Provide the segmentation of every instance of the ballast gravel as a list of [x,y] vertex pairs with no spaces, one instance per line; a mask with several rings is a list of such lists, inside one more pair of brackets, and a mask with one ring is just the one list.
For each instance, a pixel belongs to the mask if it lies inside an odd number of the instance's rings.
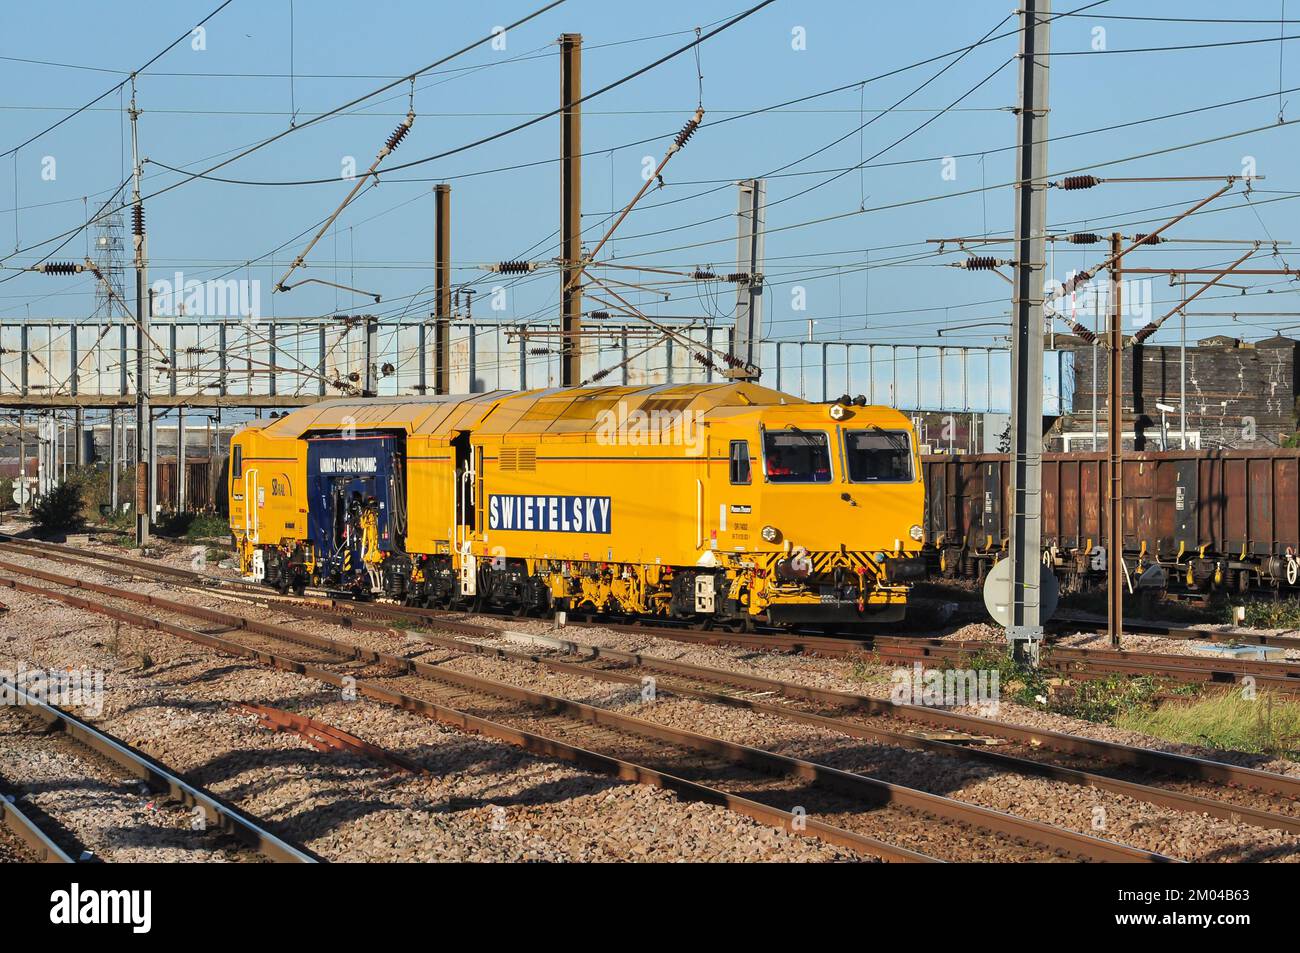
[[[104,707],[95,723],[258,818],[274,832],[332,861],[844,861],[860,856],[801,835],[776,830],[719,807],[683,800],[670,792],[621,781],[525,753],[512,745],[444,727],[424,717],[365,700],[343,701],[338,691],[303,677],[232,658],[174,638],[134,628],[41,597],[5,589],[11,611],[0,618],[0,668],[34,667],[101,669],[105,674]],[[349,754],[319,751],[294,734],[273,734],[231,705],[240,701],[260,702],[315,717],[414,760],[427,774],[394,773]],[[133,814],[84,803],[80,812],[96,826],[140,838],[142,829]],[[123,581],[91,569],[62,567],[10,553],[6,560],[112,585]],[[174,587],[135,583],[131,587],[189,601],[208,601]],[[27,773],[25,763],[15,761],[11,780],[19,785]],[[71,778],[78,773],[69,763],[62,769]]]
[[[1009,774],[923,752],[870,744],[768,716],[664,696],[651,706],[642,706],[635,690],[579,676],[562,675],[475,656],[452,657],[452,652],[423,649],[415,635],[396,643],[391,636],[319,626],[316,631],[333,638],[366,644],[397,654],[427,652],[430,662],[442,657],[450,667],[597,704],[636,710],[630,712],[669,725],[708,733],[853,770],[1186,859],[1229,860],[1290,859],[1300,855],[1295,837],[1224,821],[1168,811],[1115,795]],[[554,636],[809,685],[888,697],[894,668],[870,665],[865,659],[832,659],[748,651],[736,648],[690,645],[663,638],[583,626],[558,631],[551,621],[510,620],[511,629]],[[997,720],[1245,764],[1300,776],[1300,765],[1164,741],[1002,701]],[[452,794],[452,816],[486,811],[488,834],[510,834],[485,847],[481,836],[454,856],[458,859],[496,859],[499,850],[514,859],[532,859],[538,850],[532,817],[520,828],[504,820],[520,813],[475,791],[473,795]],[[339,703],[315,698],[317,708],[299,694],[290,698],[304,706],[300,710],[405,753],[410,752],[387,739],[403,737],[400,728],[385,719],[414,719],[411,730],[445,732],[421,718],[393,710],[372,713],[368,702]],[[601,792],[582,792],[569,796],[585,820],[573,822],[591,837],[596,853],[557,854],[554,848],[537,854],[537,859],[665,859],[612,834],[629,852],[620,855],[601,844],[609,811],[589,804],[592,798],[603,804],[627,785],[615,785]],[[303,625],[282,613],[185,591],[184,598],[242,614]],[[404,850],[406,825],[392,829],[390,811],[373,811],[365,823],[389,833],[388,850]],[[670,799],[681,813],[716,810],[682,802],[662,792],[634,787],[633,799]],[[998,629],[976,623],[953,632],[951,638],[1001,640]],[[321,853],[346,849],[331,831],[307,842],[313,849],[328,845]],[[760,843],[793,838],[744,822]],[[270,798],[263,782],[246,781],[237,789],[245,796]],[[562,773],[570,770],[506,748],[508,754]],[[798,840],[799,850],[844,856],[823,845]],[[679,836],[700,835],[700,823],[680,820]],[[456,735],[458,746],[468,743],[501,749],[498,743]],[[135,589],[175,594],[175,587],[135,583]],[[163,561],[188,567],[184,551],[172,553]],[[285,795],[292,779],[277,777],[275,786]],[[317,816],[331,817],[341,809],[317,806]],[[454,797],[474,798],[474,805],[462,808]],[[285,674],[257,669],[261,677],[283,678]],[[413,782],[387,778],[390,789]],[[742,860],[781,852],[765,849]],[[481,773],[474,774],[479,789],[487,782]],[[382,738],[376,736],[375,725],[384,724]],[[280,809],[287,821],[296,812]],[[284,736],[275,736],[283,743],[297,744]],[[258,680],[245,670],[240,678]],[[169,729],[154,734],[171,738]],[[375,769],[359,764],[361,773]],[[718,831],[711,821],[702,827]]]

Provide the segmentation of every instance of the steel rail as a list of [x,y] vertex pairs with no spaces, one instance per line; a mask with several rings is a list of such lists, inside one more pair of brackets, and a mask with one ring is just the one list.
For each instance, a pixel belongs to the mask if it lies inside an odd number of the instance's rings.
[[[1300,663],[1223,659],[1201,656],[1052,645],[1044,649],[1041,664],[1054,670],[1083,677],[1098,677],[1110,674],[1151,675],[1188,683],[1238,683],[1249,676],[1259,685],[1290,693],[1300,693]],[[898,637],[877,637],[871,641],[867,654],[891,660],[917,660],[926,659],[955,660],[1001,647],[998,643]]]
[[[1300,637],[1284,633],[1268,634],[1239,628],[1205,629],[1164,622],[1139,620],[1126,618],[1124,624],[1127,632],[1135,634],[1147,634],[1176,640],[1203,641],[1217,643],[1245,644],[1286,649],[1300,649]],[[1098,616],[1071,613],[1055,615],[1049,624],[1056,625],[1077,625],[1095,628],[1104,627],[1106,621]]]
[[[992,737],[1196,781],[1207,781],[1258,790],[1288,798],[1300,798],[1300,781],[1282,775],[1210,760],[1110,742],[955,713],[924,706],[900,705],[865,696],[677,663],[626,653],[647,665],[687,671],[697,677],[720,678],[792,698],[889,717],[897,717],[934,727]],[[362,616],[414,621],[476,638],[505,632],[500,626],[451,619],[446,616],[460,613],[350,600],[294,600],[280,596],[261,586],[246,597],[292,615],[360,629],[393,632],[391,628],[364,623]],[[746,635],[756,648],[795,647],[806,644],[821,652],[853,645],[862,648],[836,654],[871,653],[870,644],[829,637]],[[589,623],[594,626],[643,635],[710,644],[730,644],[738,635],[631,625]],[[902,644],[919,646],[911,658],[928,658],[927,647],[954,643],[898,639]],[[989,647],[983,643],[957,643],[968,654],[971,647]],[[196,574],[161,566],[187,579]],[[110,564],[104,571],[135,575]],[[84,553],[91,558],[109,561],[112,557]],[[42,558],[58,560],[56,555],[36,552]],[[601,649],[609,657],[615,650]]]
[[[656,688],[677,695],[767,714],[856,737],[991,765],[1004,770],[1104,790],[1173,810],[1213,816],[1239,823],[1300,834],[1300,816],[1285,815],[1082,770],[929,737],[914,732],[890,730],[841,717],[820,714],[707,689],[702,690],[677,681],[659,681]],[[814,697],[841,710],[852,707],[862,697],[816,689],[804,694],[790,691],[798,686],[760,677],[742,675],[549,637],[508,632],[502,633],[592,660],[605,659],[625,666],[766,693],[773,693],[799,701]],[[440,646],[518,661],[531,661],[552,670],[632,685],[641,684],[638,676],[557,661],[543,656],[423,634],[423,638]],[[992,722],[987,737],[994,737],[998,725]],[[1243,771],[1237,776],[1243,781],[1250,776]]]
[[[1001,769],[1107,791],[1176,811],[1207,815],[1264,828],[1300,834],[1300,818],[1212,798],[1162,788],[1084,770],[921,736],[909,731],[895,731],[842,718],[737,697],[712,690],[701,691],[676,681],[660,686],[675,695],[771,714],[782,718],[888,744],[928,750],[938,754],[990,764]],[[670,662],[548,637],[512,632],[499,626],[428,618],[432,610],[331,600],[329,610],[313,609],[265,594],[251,599],[300,617],[323,620],[336,625],[398,635],[396,630],[380,624],[366,622],[345,613],[360,607],[375,608],[381,617],[412,618],[472,636],[513,636],[591,658],[600,657],[651,671],[681,675],[711,684],[778,694],[784,697],[826,705],[837,711],[856,708],[863,698],[824,690],[806,691],[802,686],[679,663]],[[637,677],[464,641],[422,634],[423,639],[450,649],[536,663],[554,670],[625,684],[637,684]],[[1188,758],[1178,763],[1179,771],[1166,771],[1168,765],[1149,766],[1149,770],[1218,785],[1223,781],[1204,777],[1209,762]],[[1231,786],[1259,789],[1259,782],[1249,770],[1227,765]],[[907,713],[892,712],[870,716],[907,720]],[[1126,762],[1107,751],[1103,760]],[[1037,747],[1052,739],[1040,736],[1033,742]],[[991,722],[988,736],[997,736],[996,722]]]
[[64,544],[26,539],[8,534],[0,533],[0,545],[27,551],[43,558],[54,558],[54,554],[61,554],[71,558],[98,563],[106,563],[117,568],[130,567],[154,574],[192,583],[201,583],[228,588],[233,587],[250,591],[271,592],[266,586],[241,580],[234,580],[214,574],[168,566],[153,560],[146,560],[115,553],[111,555],[99,553]]
[[39,825],[5,797],[0,796],[0,820],[35,856],[38,863],[74,863],[73,858],[62,849],[43,831]]
[[[500,626],[446,619],[429,610],[360,604],[364,609],[403,619],[418,618],[430,625],[473,637],[510,636],[544,644],[572,654],[600,657],[643,668],[824,705],[835,710],[856,710],[875,717],[896,718],[981,736],[992,737],[1136,767],[1177,778],[1247,788],[1292,799],[1300,798],[1300,782],[1286,776],[1209,760],[1012,725],[975,716],[965,716],[921,706],[897,705],[869,697],[672,661],[545,636],[513,632]],[[1210,815],[1262,827],[1300,833],[1300,818],[1122,780],[1104,775],[869,726],[836,718],[673,683],[667,686],[669,692],[726,705],[737,706],[892,744],[932,749],[950,755],[997,764],[1003,768],[1107,790],[1172,809]],[[421,632],[420,638],[450,649],[537,663],[557,671],[632,684],[637,678],[538,656]],[[355,604],[332,600],[329,609],[317,609],[293,603],[274,603],[276,609],[301,618],[320,620],[347,627],[399,635],[398,630],[345,615]]]
[[[308,677],[339,688],[352,687],[359,695],[422,715],[466,732],[478,733],[514,745],[534,755],[571,762],[583,768],[631,782],[662,788],[690,799],[720,806],[776,829],[806,834],[824,842],[889,861],[929,863],[941,861],[933,857],[785,810],[772,805],[683,778],[670,773],[514,727],[392,689],[374,681],[353,679],[322,667],[155,618],[106,606],[93,600],[8,578],[0,578],[0,585],[39,596],[208,647],[222,653]],[[87,588],[93,584],[74,585],[78,580],[67,580],[70,588]]]
[[[1257,661],[1069,647],[1053,645],[1044,649],[1042,665],[1080,677],[1097,677],[1113,674],[1164,676],[1185,683],[1239,683],[1248,675],[1259,685],[1290,693],[1300,693],[1300,663]],[[633,634],[642,634],[695,644],[732,645],[756,650],[783,651],[830,657],[871,656],[895,662],[928,659],[952,660],[1003,647],[999,643],[875,636],[864,640],[788,633],[763,634],[711,632],[665,627],[632,626],[612,623],[601,627]]]
[[246,815],[209,792],[186,781],[147,755],[58,707],[41,700],[12,681],[0,678],[0,687],[16,696],[24,708],[80,744],[107,759],[155,790],[186,806],[201,808],[209,824],[232,836],[269,859],[279,862],[316,863],[317,858],[271,833]]
[[[1257,661],[1053,646],[1044,663],[1074,675],[1088,678],[1116,674],[1165,676],[1186,683],[1235,683],[1248,674],[1259,684],[1290,693],[1300,693],[1300,663]],[[762,650],[777,650],[836,657],[865,653],[892,660],[933,657],[954,658],[995,647],[993,643],[956,642],[930,639],[876,636],[860,639],[792,633],[738,633],[701,631],[666,625],[653,627],[653,633],[679,641],[707,644],[730,644]],[[16,547],[38,556],[50,557],[46,549],[66,556],[130,567],[187,582],[251,592],[271,598],[268,588],[201,572],[162,565],[128,557],[111,557],[57,544],[35,544],[0,533],[0,545]],[[352,613],[398,619],[426,617],[432,611],[393,604],[347,602],[331,598],[317,604]],[[601,622],[600,627],[642,635],[650,626]],[[1251,638],[1250,632],[1214,632],[1216,642]],[[1275,640],[1286,637],[1254,635],[1260,645],[1267,639]],[[1202,630],[1172,630],[1197,634]],[[1195,634],[1174,636],[1197,639]]]
[[[1208,815],[1264,828],[1300,834],[1300,818],[1107,776],[1091,772],[927,737],[916,732],[896,731],[847,719],[694,687],[679,681],[658,681],[657,689],[671,694],[766,714],[855,737],[988,764],[1005,770],[1108,791],[1177,811]],[[527,641],[591,660],[609,660],[625,666],[754,691],[777,694],[803,701],[817,700],[838,710],[855,707],[862,697],[825,690],[791,691],[803,687],[770,679],[737,674],[549,637],[498,629],[500,635]],[[419,637],[440,647],[512,661],[535,663],[553,671],[628,685],[641,685],[640,676],[559,661],[545,656],[423,633]],[[996,726],[986,736],[995,736]]]
[[[1248,788],[1292,799],[1300,799],[1300,779],[1216,761],[1030,727],[925,706],[901,705],[873,697],[732,672],[557,639],[560,643],[663,671],[725,682],[751,690],[773,692],[789,699],[814,702],[838,709],[864,712],[869,715],[903,719],[936,728],[997,738],[1074,755],[1085,756],[1179,778]],[[329,622],[346,628],[398,634],[397,630],[357,617],[370,611],[407,621],[418,618],[424,625],[473,637],[486,637],[510,632],[501,626],[445,618],[440,611],[335,600],[326,608],[295,602],[277,600],[266,603],[277,611],[307,619]],[[663,635],[660,629],[624,628],[652,636]]]
[[[1,562],[0,568],[70,588],[81,589],[174,612],[217,621],[239,629],[331,651],[337,655],[379,665],[457,688],[496,696],[580,721],[690,750],[724,761],[817,785],[827,791],[872,806],[894,805],[1091,859],[1117,861],[1167,861],[1172,858],[899,785],[716,738],[663,725],[567,699],[385,653],[280,626],[126,590],[122,590]],[[11,579],[0,579],[1,583],[32,591],[114,617],[131,616],[133,623],[195,640],[246,657],[257,658],[341,686],[344,677],[321,667],[278,656],[169,623]],[[412,698],[360,679],[355,686],[392,703],[401,698],[404,708]],[[436,705],[452,723],[467,727],[466,719],[482,719]],[[518,729],[497,725],[511,733],[509,740],[519,737]]]

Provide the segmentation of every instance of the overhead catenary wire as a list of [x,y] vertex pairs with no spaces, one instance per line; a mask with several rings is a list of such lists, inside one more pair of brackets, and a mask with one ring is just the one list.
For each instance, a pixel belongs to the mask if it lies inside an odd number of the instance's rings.
[[[972,45],[980,45],[977,43],[963,48],[959,48],[955,51],[951,51],[946,54],[941,54],[938,56],[929,58],[899,69],[886,74],[880,74],[880,76],[885,76],[908,69],[913,68],[918,65],[922,65],[928,62],[932,62],[945,56],[950,55],[955,52],[959,52],[963,49],[969,49]],[[537,163],[531,163],[521,164],[514,166],[510,166],[504,167],[500,170],[486,170],[489,171],[509,171],[514,168],[524,167],[528,165],[542,164],[546,162],[557,161],[547,159]],[[712,123],[708,124],[709,126],[716,125],[720,122],[725,122],[737,118],[742,118],[747,115],[752,115],[762,111],[763,110],[756,110],[749,113],[741,114],[737,116],[731,117],[721,120],[717,120]],[[813,98],[817,96],[825,95],[836,90],[832,89],[833,90],[824,90],[809,97],[801,97],[804,99]],[[428,181],[428,179],[412,179],[390,178],[387,181]],[[1227,105],[1250,100],[1239,100],[1223,104],[1218,104],[1208,107],[1201,107],[1204,108],[1218,108],[1223,105]],[[644,139],[634,143],[626,144],[624,145],[635,145],[647,141],[652,141],[648,139]],[[668,203],[655,203],[655,204],[647,206],[647,208],[659,207],[657,206]],[[1119,124],[1118,126],[1112,127],[1102,127],[1105,128],[1120,128],[1129,124]],[[1071,135],[1084,135],[1089,134],[1095,130],[1086,132],[1073,134]],[[851,85],[856,86],[864,82],[868,82],[872,80],[863,80]],[[320,180],[321,182],[336,181],[334,178],[329,180]],[[776,108],[778,107],[764,107],[764,109],[769,109]],[[1001,34],[1002,36],[1012,35],[1011,33]],[[907,161],[927,161],[925,160],[904,160]],[[1138,120],[1137,122],[1151,121],[1149,120]],[[990,40],[999,38],[995,36],[990,38]],[[1054,139],[1059,138],[1069,138],[1067,137],[1054,137]],[[184,173],[186,170],[175,170]],[[454,176],[449,178],[464,177],[462,176]],[[1089,7],[1082,7],[1081,10],[1087,9]],[[1095,6],[1098,4],[1091,4],[1087,6]],[[1059,14],[1056,16],[1063,16],[1067,14]],[[835,89],[842,88],[849,88],[847,87],[838,87]],[[63,236],[55,236],[55,239]],[[988,150],[991,151],[1001,151],[999,150]],[[175,168],[170,166],[169,166],[166,168]],[[481,174],[479,173],[469,173],[472,174]],[[596,151],[605,151],[604,149]],[[880,77],[872,77],[874,79]],[[794,101],[786,101],[790,103]]]
[[[390,178],[386,178],[387,183],[388,182],[395,182],[404,181],[404,179],[401,179],[397,177],[392,177]],[[651,203],[646,203],[645,208],[645,209],[649,209],[654,207],[654,205],[649,204]],[[411,301],[413,304],[419,295],[414,295],[416,296],[412,296]],[[642,210],[642,209],[638,207],[637,212],[643,211]],[[724,239],[724,241],[728,241],[727,242],[731,241],[731,239]],[[359,268],[364,266],[359,264]],[[411,303],[410,305],[409,303],[407,307],[411,307]],[[1061,16],[1065,16],[1065,14],[1061,14]],[[850,169],[854,168],[850,165]],[[334,179],[335,182],[338,179]],[[1272,95],[1276,95],[1274,94],[1269,94]],[[860,204],[858,203],[853,203],[856,204]],[[830,171],[833,172],[833,170]],[[545,239],[542,240],[545,241]]]
[[[670,61],[729,29],[771,4],[776,0],[762,0],[692,41],[623,76],[616,79],[570,103],[537,115],[507,128],[464,144],[428,156],[391,166],[390,173],[418,166],[477,148],[506,137],[561,114],[565,109],[582,105],[635,79]],[[186,173],[192,177],[230,184],[256,186],[315,185],[338,181],[336,177],[280,181],[234,179],[210,175],[212,171],[241,157],[237,156],[201,173]],[[316,118],[331,115],[335,110]]]
[[77,108],[57,121],[0,154],[0,158],[11,155],[34,142],[119,90],[133,78],[143,73],[174,48],[192,35],[193,31],[201,27],[227,7],[234,0],[224,0],[194,27],[187,30],[142,65],[128,74],[124,79],[82,106]]
[[[320,115],[251,146],[207,169],[204,173],[182,172],[186,178],[150,193],[146,198],[153,198],[197,178],[204,177],[212,171],[251,153],[297,130],[302,129],[328,116],[346,109],[391,88],[402,81],[399,80],[371,93],[354,100],[325,114]],[[619,86],[694,47],[740,22],[759,10],[775,1],[765,0],[742,11],[708,32],[698,35],[694,41],[662,57],[650,64],[607,85],[584,97],[583,102]],[[507,31],[562,3],[562,0],[555,1],[510,25]],[[443,63],[479,43],[475,43],[413,74],[409,74],[405,79],[411,79]],[[69,232],[55,236],[47,241],[57,240],[66,234],[75,235],[90,223],[86,222]],[[47,242],[43,242],[25,249],[16,249],[15,253],[29,250]],[[539,120],[531,120],[527,125]],[[481,42],[489,40],[491,35]]]
[[[247,79],[286,79],[294,76],[299,80],[399,80],[407,78],[408,74],[354,73],[339,72],[321,73],[301,73],[206,71],[151,71],[152,76],[163,78],[224,78]],[[0,57],[0,61],[129,76],[131,70],[5,55]],[[691,35],[694,28],[644,35],[600,43],[590,43],[583,45],[586,52],[676,36]],[[454,67],[444,71],[431,71],[430,75],[471,71],[481,68],[482,63],[471,66]],[[509,62],[520,62],[519,58],[512,58]],[[533,55],[532,59],[546,58]],[[708,25],[722,21],[723,17]]]
[[[205,177],[210,173],[272,144],[294,133],[307,128],[406,82],[410,81],[462,55],[480,45],[491,41],[497,34],[495,30],[485,36],[466,45],[427,66],[323,113],[257,142],[229,157],[207,168],[202,173],[181,171],[185,178],[162,187],[141,199],[148,200],[167,193],[188,183]],[[550,0],[552,1],[500,29],[508,31],[526,23],[562,4],[567,0]],[[68,234],[77,234],[91,223],[85,222],[75,228],[28,247],[15,250],[12,254],[23,252],[63,237]],[[223,7],[231,1],[227,0]]]
[[[911,207],[1014,186],[1014,180],[993,185],[940,193],[827,215],[786,225],[766,228],[768,234],[810,227],[867,213]],[[1052,174],[1061,175],[1110,166],[1173,153],[1294,125],[1300,120],[1288,120],[1283,123],[1273,123],[1180,144],[1086,165]],[[733,237],[683,244],[645,254],[660,254],[710,246],[735,241]],[[640,236],[623,236],[624,242]]]
[[[909,138],[955,107],[991,80],[1015,59],[1010,57],[993,71],[943,109],[937,112],[914,129],[873,154],[868,161],[878,157]],[[956,58],[919,85],[915,87],[896,102],[895,106],[900,105],[925,88],[963,59],[968,53],[989,41],[998,28],[1010,18],[1009,14],[996,24],[978,40],[964,47],[958,48]],[[864,128],[889,111],[885,110],[861,126],[831,143],[773,170],[778,173],[783,170],[815,156]],[[682,226],[664,229],[658,231],[623,237],[629,239],[651,236],[728,219],[730,215],[720,215],[712,218]],[[776,201],[765,203],[767,208],[792,200],[840,178],[843,173],[838,173],[827,180],[795,194]],[[941,56],[923,61],[923,63],[944,58]],[[659,203],[656,207],[667,203]],[[849,172],[858,167],[852,167]],[[708,192],[718,191],[714,189]]]

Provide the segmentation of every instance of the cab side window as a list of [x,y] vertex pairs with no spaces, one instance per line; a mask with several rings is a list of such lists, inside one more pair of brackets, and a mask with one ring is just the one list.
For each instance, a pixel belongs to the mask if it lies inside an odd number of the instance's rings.
[[730,444],[730,452],[729,465],[730,483],[734,485],[747,485],[751,483],[751,469],[748,442],[743,440],[732,440]]
[[231,455],[231,477],[233,481],[242,477],[242,446],[236,445],[232,448]]

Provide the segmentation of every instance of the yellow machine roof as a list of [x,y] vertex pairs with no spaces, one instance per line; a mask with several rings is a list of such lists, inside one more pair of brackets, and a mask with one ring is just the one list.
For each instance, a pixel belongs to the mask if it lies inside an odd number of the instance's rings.
[[478,427],[479,432],[489,434],[583,433],[595,430],[606,412],[625,416],[638,410],[646,413],[689,410],[702,412],[718,408],[803,403],[801,399],[750,383],[729,382],[710,384],[681,384],[563,388],[522,393],[503,400],[497,410]]
[[311,431],[335,431],[348,427],[364,430],[377,429],[404,429],[408,434],[438,432],[447,429],[469,429],[501,399],[513,392],[501,390],[474,395],[460,395],[347,398],[318,402],[290,413],[266,427],[265,431],[270,437],[297,438]]
[[298,438],[311,431],[336,431],[350,426],[360,430],[405,430],[407,434],[441,434],[463,429],[490,434],[587,432],[597,428],[602,412],[705,411],[718,408],[805,404],[802,399],[748,382],[555,388],[518,392],[501,390],[472,395],[414,396],[334,399],[309,405],[266,425],[263,432],[273,438]]

